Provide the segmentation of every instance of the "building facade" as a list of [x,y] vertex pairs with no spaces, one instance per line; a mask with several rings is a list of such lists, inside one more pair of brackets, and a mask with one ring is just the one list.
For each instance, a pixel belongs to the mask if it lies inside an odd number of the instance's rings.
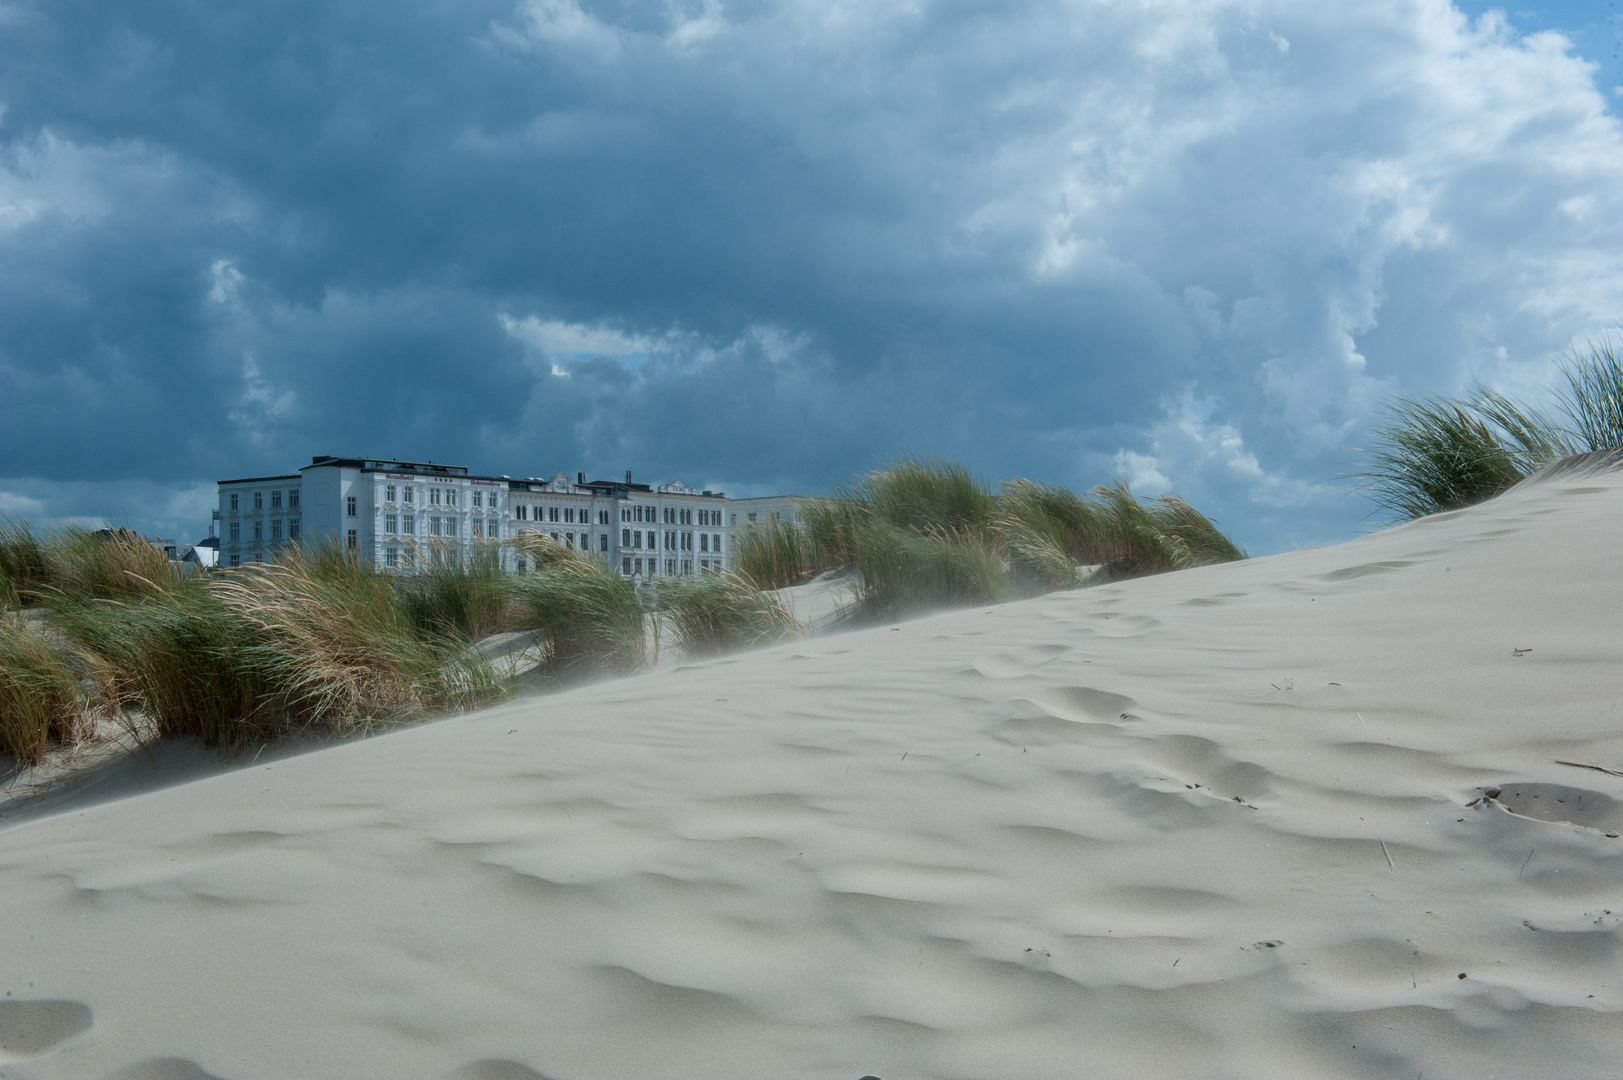
[[[387,569],[408,570],[421,558],[452,554],[533,532],[603,558],[629,578],[640,581],[727,568],[725,495],[673,483],[657,487],[625,481],[587,481],[584,475],[522,478],[473,474],[464,466],[390,460],[320,456],[294,474],[219,481],[220,565],[230,567],[269,561],[292,544],[331,544],[356,552],[360,558]],[[498,551],[506,570],[525,570],[523,551],[502,546]]]

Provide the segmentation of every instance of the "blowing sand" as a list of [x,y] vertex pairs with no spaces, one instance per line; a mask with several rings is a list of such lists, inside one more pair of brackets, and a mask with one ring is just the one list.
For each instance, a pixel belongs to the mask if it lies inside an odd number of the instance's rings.
[[1476,507],[1349,543],[834,636],[579,689],[20,825],[0,833],[0,1076],[54,1078],[738,1078],[1371,1077],[1611,1077],[1623,1072],[1623,838],[1623,776],[1623,750],[1623,476],[1565,473]]

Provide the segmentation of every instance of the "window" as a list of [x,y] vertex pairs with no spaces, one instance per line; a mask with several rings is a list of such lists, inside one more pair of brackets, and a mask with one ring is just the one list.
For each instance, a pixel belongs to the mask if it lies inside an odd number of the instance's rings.
[[630,515],[630,509],[623,507],[621,510],[621,519],[623,523],[631,520]]
[[624,558],[622,561],[622,570],[623,574],[630,576],[632,571],[630,558]]
[[409,535],[415,535],[415,516],[412,514],[406,514],[402,516],[402,533]]
[[643,560],[640,558],[633,560],[633,573],[639,575],[643,572]]
[[573,532],[567,532],[563,535],[568,546],[572,548],[575,547],[575,542],[576,534]]
[[397,502],[397,491],[396,486],[391,484],[386,486],[385,493],[385,502]]
[[356,529],[349,529],[346,535],[346,548],[353,549],[357,548],[357,543],[358,537]]
[[231,522],[229,525],[229,540],[233,542],[239,542],[241,538],[241,526],[239,522]]
[[263,493],[259,491],[255,491],[253,494],[253,509],[258,510],[263,509]]
[[691,574],[693,565],[691,560],[682,560],[682,572],[684,575]]
[[608,510],[603,510],[599,512],[599,524],[606,525],[610,523],[610,516]]
[[300,489],[290,489],[288,492],[288,509],[295,509],[300,507]]
[[600,551],[606,554],[609,550],[609,536],[606,532],[600,535]]
[[709,549],[708,543],[709,539],[708,534],[702,533],[699,534],[700,542],[700,551],[708,551]]
[[757,514],[754,512],[749,512],[747,515],[747,522],[753,523],[757,521]]
[[234,492],[229,494],[229,510],[236,513],[239,509],[239,494]]
[[431,487],[429,493],[429,501],[430,505],[439,505],[441,500],[441,490],[436,487]]
[[454,537],[458,536],[458,527],[459,529],[458,519],[454,517],[449,517],[445,519],[445,532],[447,536]]
[[524,558],[517,559],[516,568],[519,573],[525,572],[527,568],[527,564]]
[[253,560],[256,563],[263,563],[263,554],[255,554]]
[[390,567],[396,567],[398,564],[398,550],[394,547],[387,547],[385,550],[385,564]]
[[640,549],[643,545],[643,534],[641,530],[638,530],[633,532],[633,548]]
[[271,539],[274,541],[279,541],[283,539],[283,520],[274,518],[271,522]]
[[441,518],[436,516],[429,519],[429,534],[433,536],[441,535]]
[[405,485],[402,492],[403,502],[409,504],[414,502],[414,490],[412,486]]
[[722,549],[722,535],[718,533],[712,535],[712,543],[711,548],[712,552],[719,553]]
[[398,515],[392,514],[386,514],[384,519],[385,525],[385,532],[389,534],[393,534],[398,532]]
[[282,505],[282,490],[275,490],[271,492],[270,507],[274,510],[281,509]]
[[230,557],[229,563],[231,567],[239,567],[241,564],[240,555],[236,554],[232,554]]
[[472,504],[474,507],[478,507],[482,506],[482,493],[476,489],[472,495]]
[[297,518],[293,518],[288,520],[288,536],[290,540],[299,540],[301,536],[301,519]]
[[701,571],[708,571],[710,567],[710,563],[708,559],[702,559],[699,561]]
[[473,518],[471,522],[471,537],[482,539],[483,529],[483,520],[480,518]]
[[551,506],[548,515],[550,523],[557,523],[560,519],[559,506]]
[[676,561],[668,559],[666,562],[666,575],[676,575]]
[[253,540],[258,541],[263,540],[263,522],[256,519],[253,523]]
[[445,491],[446,498],[446,504],[453,506],[457,505],[458,492],[453,488]]
[[357,517],[357,497],[352,495],[346,498],[346,512],[348,517]]
[[491,539],[498,539],[501,534],[500,523],[499,519],[493,517],[489,519],[487,527],[487,536]]
[[525,504],[518,504],[513,507],[513,514],[515,520],[523,521],[527,519],[526,512],[526,508]]
[[631,546],[631,530],[627,529],[622,529],[622,536],[621,547],[627,547]]

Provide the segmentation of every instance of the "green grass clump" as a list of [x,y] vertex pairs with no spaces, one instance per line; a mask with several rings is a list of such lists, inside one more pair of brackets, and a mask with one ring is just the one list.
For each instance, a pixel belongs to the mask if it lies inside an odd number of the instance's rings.
[[45,546],[46,577],[41,586],[71,595],[102,599],[115,599],[154,594],[171,588],[177,579],[178,571],[165,552],[145,537],[126,529],[91,530],[70,524],[54,530]]
[[1125,484],[1095,488],[1087,498],[1061,488],[1019,480],[1004,484],[1000,523],[1016,565],[1029,576],[1054,587],[1067,587],[1066,564],[1102,565],[1105,577],[1116,578],[1163,572],[1247,557],[1211,520],[1177,496],[1163,496],[1146,503],[1133,496]]
[[395,587],[415,623],[426,634],[452,636],[471,642],[502,629],[509,598],[508,579],[501,566],[502,548],[497,544],[474,544],[452,550],[437,544],[420,553],[411,561],[415,573],[395,578]]
[[501,695],[501,688],[491,665],[462,637],[463,627],[450,623],[425,628],[419,616],[420,595],[409,578],[404,585],[340,548],[292,549],[279,562],[250,567],[221,581],[215,588],[228,608],[254,630],[254,643],[245,651],[258,671],[263,672],[293,723],[339,731],[415,718],[429,711],[468,708]]
[[161,593],[118,601],[58,593],[47,601],[52,622],[108,673],[124,705],[144,712],[159,737],[195,737],[207,745],[226,746],[269,738],[285,725],[285,711],[272,674],[264,667],[250,624],[235,614],[211,581],[193,580]]
[[755,647],[798,636],[802,629],[777,597],[759,590],[753,578],[723,572],[661,580],[658,593],[659,616],[683,652],[690,657],[712,655]]
[[1350,476],[1362,493],[1375,504],[1377,514],[1395,520],[1407,520],[1475,504],[1499,494],[1542,467],[1577,453],[1623,448],[1623,360],[1611,339],[1604,339],[1572,357],[1562,370],[1567,387],[1555,393],[1562,420],[1479,386],[1463,399],[1438,396],[1420,398],[1398,397],[1388,403],[1385,421],[1374,429],[1365,469]]
[[642,669],[647,663],[645,612],[634,587],[605,561],[596,555],[572,552],[560,547],[564,554],[534,571],[515,577],[508,619],[509,629],[545,631],[549,642],[548,669],[559,675],[577,676],[602,672],[628,673]]
[[25,521],[0,516],[0,610],[21,607],[29,595],[47,580],[46,544]]
[[12,757],[23,765],[38,764],[51,742],[76,742],[88,719],[88,703],[70,666],[42,635],[9,616],[0,615],[0,753]]
[[740,573],[761,589],[777,589],[793,586],[821,568],[815,547],[807,530],[792,522],[776,519],[752,524],[735,534],[733,551]]
[[1572,425],[1572,434],[1581,450],[1595,451],[1623,447],[1623,357],[1619,357],[1619,347],[1611,338],[1590,344],[1587,354],[1576,356],[1563,369],[1568,386],[1561,396],[1561,405]]
[[914,612],[942,608],[998,602],[1014,598],[1017,594],[995,541],[973,531],[918,533],[881,521],[865,523],[857,532],[858,603],[869,618],[886,619]]

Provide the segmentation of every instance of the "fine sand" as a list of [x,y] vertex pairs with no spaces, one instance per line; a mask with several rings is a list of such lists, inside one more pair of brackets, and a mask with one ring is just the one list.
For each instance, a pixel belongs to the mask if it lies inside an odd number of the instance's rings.
[[1491,502],[1344,544],[830,636],[578,689],[24,823],[0,832],[0,1076],[11,1078],[460,1078],[464,1080],[722,1078],[1395,1077],[1616,1077],[1623,1069],[1623,731],[1623,474],[1565,472]]

